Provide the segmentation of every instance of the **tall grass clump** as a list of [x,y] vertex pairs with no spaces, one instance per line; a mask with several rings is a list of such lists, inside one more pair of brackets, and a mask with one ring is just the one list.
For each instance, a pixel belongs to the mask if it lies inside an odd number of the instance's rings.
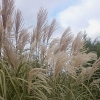
[[[57,28],[57,24],[55,19],[52,21],[50,25],[47,22],[47,11],[41,8],[38,13],[37,16],[37,21],[36,25],[33,29],[32,33],[28,31],[28,28],[24,28],[23,25],[23,20],[22,15],[20,10],[15,10],[14,7],[14,0],[2,0],[2,2],[0,12],[0,100],[62,100],[99,100],[100,98],[99,94],[100,92],[100,78],[94,76],[97,76],[97,71],[100,70],[100,57],[98,60],[96,54],[91,52],[87,54],[86,50],[84,47],[85,43],[82,32],[79,32],[76,37],[73,34],[70,27],[67,28],[62,35],[61,38],[55,38],[53,39],[51,38],[53,33]],[[92,64],[88,63],[88,61],[92,61],[92,60],[96,61]]]

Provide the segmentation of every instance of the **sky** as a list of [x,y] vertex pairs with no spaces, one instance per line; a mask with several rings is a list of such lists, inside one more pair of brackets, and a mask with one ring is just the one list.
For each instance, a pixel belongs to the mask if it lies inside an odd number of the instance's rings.
[[45,9],[47,9],[48,13],[48,20],[50,21],[54,18],[56,19],[59,27],[60,28],[56,30],[55,35],[56,36],[61,36],[61,35],[68,26],[70,26],[72,30],[73,33],[76,34],[80,31],[86,31],[89,37],[93,38],[100,37],[100,4],[100,0],[16,0],[15,2],[16,8],[20,9],[22,13],[25,24],[26,27],[33,26],[35,26],[36,23],[36,19],[37,13],[41,7]]

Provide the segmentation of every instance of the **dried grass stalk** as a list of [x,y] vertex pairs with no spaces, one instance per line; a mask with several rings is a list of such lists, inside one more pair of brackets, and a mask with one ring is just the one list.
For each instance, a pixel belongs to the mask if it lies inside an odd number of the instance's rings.
[[13,14],[14,6],[14,0],[2,0],[2,10],[1,14],[2,12],[2,17],[3,25],[4,29],[6,29],[7,21],[12,14]]
[[46,73],[46,69],[39,68],[35,68],[33,69],[29,72],[28,79],[28,93],[29,95],[31,90],[32,80],[35,78],[33,77],[37,77],[46,83],[46,79],[45,81],[46,77],[44,73],[45,71]]

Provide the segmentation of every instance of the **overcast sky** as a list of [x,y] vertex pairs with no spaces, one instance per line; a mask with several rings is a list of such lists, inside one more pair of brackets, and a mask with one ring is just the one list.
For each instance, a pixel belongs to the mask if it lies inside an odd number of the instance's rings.
[[40,8],[42,7],[48,11],[48,19],[51,21],[55,17],[58,23],[58,27],[59,25],[61,27],[55,32],[55,36],[60,36],[65,29],[69,26],[71,26],[73,32],[76,34],[80,31],[82,31],[86,30],[87,34],[91,37],[94,38],[98,36],[100,36],[100,0],[16,0],[15,5],[16,3],[16,8],[19,8],[22,12],[22,13],[24,20],[25,24],[27,27],[32,25],[34,26],[36,22],[36,15]]

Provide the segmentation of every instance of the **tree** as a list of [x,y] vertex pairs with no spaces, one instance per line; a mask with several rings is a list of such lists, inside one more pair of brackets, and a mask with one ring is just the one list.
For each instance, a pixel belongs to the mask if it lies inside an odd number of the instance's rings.
[[91,52],[95,52],[96,53],[98,58],[100,57],[100,37],[95,38],[92,42],[92,39],[89,37],[87,37],[87,34],[83,34],[85,35],[83,36],[85,40],[85,47],[88,48],[87,53]]

